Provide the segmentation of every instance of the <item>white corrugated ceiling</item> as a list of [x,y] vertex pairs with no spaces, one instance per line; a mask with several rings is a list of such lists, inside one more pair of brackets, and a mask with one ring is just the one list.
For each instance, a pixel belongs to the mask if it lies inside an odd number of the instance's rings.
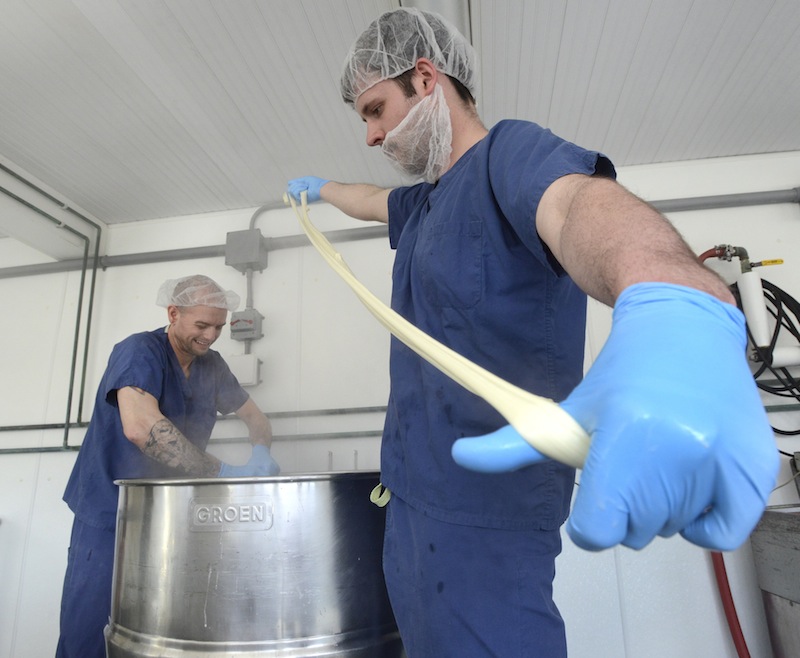
[[[378,152],[365,146],[363,124],[338,98],[338,73],[349,45],[374,16],[399,4],[390,0],[3,0],[0,24],[0,162],[35,179],[101,221],[109,224],[279,203],[287,179],[304,174],[389,185],[400,181]],[[582,145],[603,150],[619,165],[771,152],[800,150],[800,6],[796,0],[469,0],[471,31],[481,61],[479,108],[487,126],[502,118],[529,118]]]

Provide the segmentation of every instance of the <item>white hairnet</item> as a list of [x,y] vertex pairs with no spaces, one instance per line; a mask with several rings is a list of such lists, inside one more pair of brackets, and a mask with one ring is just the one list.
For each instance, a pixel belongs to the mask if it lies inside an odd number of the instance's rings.
[[475,96],[475,53],[470,43],[457,29],[437,14],[413,8],[401,8],[383,14],[370,24],[352,46],[345,62],[340,84],[342,97],[346,103],[353,104],[362,93],[379,82],[395,77],[413,68],[421,57],[429,59],[438,70],[458,80]]
[[156,301],[157,306],[167,307],[171,305],[182,307],[205,306],[234,311],[240,304],[240,296],[231,290],[225,291],[214,281],[205,275],[192,275],[176,279],[171,279],[164,282],[159,289]]

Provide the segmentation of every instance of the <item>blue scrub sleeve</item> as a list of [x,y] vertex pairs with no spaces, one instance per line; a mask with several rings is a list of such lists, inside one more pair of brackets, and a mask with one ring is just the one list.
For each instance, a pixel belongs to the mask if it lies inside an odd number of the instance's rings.
[[418,205],[423,200],[429,195],[434,186],[425,182],[411,187],[394,188],[390,193],[388,198],[389,216],[390,220],[388,224],[390,245],[392,249],[397,249],[398,242],[407,222]]
[[103,398],[115,407],[117,406],[116,391],[122,388],[130,386],[142,389],[157,399],[161,398],[163,390],[165,374],[168,367],[168,356],[163,346],[149,338],[149,334],[138,334],[118,344],[112,352],[103,382]]
[[217,380],[217,396],[216,400],[217,410],[222,414],[229,414],[238,411],[241,407],[250,398],[249,394],[245,391],[232,373],[222,357],[218,354],[214,352],[215,362],[215,369]]
[[536,215],[539,203],[545,191],[557,179],[570,174],[599,175],[614,179],[616,175],[613,165],[607,158],[598,152],[586,150],[555,135],[550,130],[540,129],[534,139],[521,139],[515,130],[498,130],[492,134],[493,142],[489,154],[488,172],[492,189],[503,214],[512,225],[522,241],[535,253],[542,251],[541,242],[536,229]]

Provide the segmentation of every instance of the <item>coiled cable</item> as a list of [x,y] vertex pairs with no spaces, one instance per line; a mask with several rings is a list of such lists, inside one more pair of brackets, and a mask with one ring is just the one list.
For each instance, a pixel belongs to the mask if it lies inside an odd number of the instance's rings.
[[[780,398],[788,398],[800,404],[800,381],[785,367],[772,367],[772,355],[781,333],[788,332],[800,345],[800,330],[797,325],[800,321],[800,302],[771,282],[761,279],[767,311],[775,321],[773,332],[768,347],[759,347],[755,342],[748,326],[748,335],[757,360],[760,364],[753,376],[759,389]],[[788,436],[800,435],[800,428],[791,430],[772,427],[776,434]],[[734,283],[731,288],[740,308],[742,307],[738,286]]]

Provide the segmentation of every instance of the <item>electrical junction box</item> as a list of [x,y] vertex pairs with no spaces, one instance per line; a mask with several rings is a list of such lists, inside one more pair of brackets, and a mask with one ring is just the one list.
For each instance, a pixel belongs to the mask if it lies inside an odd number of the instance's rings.
[[231,338],[242,341],[247,340],[254,340],[263,337],[262,328],[262,323],[263,317],[256,309],[245,309],[245,310],[232,313],[230,322]]
[[227,233],[225,249],[225,264],[233,267],[243,273],[249,270],[263,271],[267,265],[267,249],[263,238],[259,229],[250,229],[248,230],[236,231]]
[[262,362],[253,354],[245,354],[226,357],[225,360],[233,374],[242,386],[255,386],[261,383],[260,368]]

